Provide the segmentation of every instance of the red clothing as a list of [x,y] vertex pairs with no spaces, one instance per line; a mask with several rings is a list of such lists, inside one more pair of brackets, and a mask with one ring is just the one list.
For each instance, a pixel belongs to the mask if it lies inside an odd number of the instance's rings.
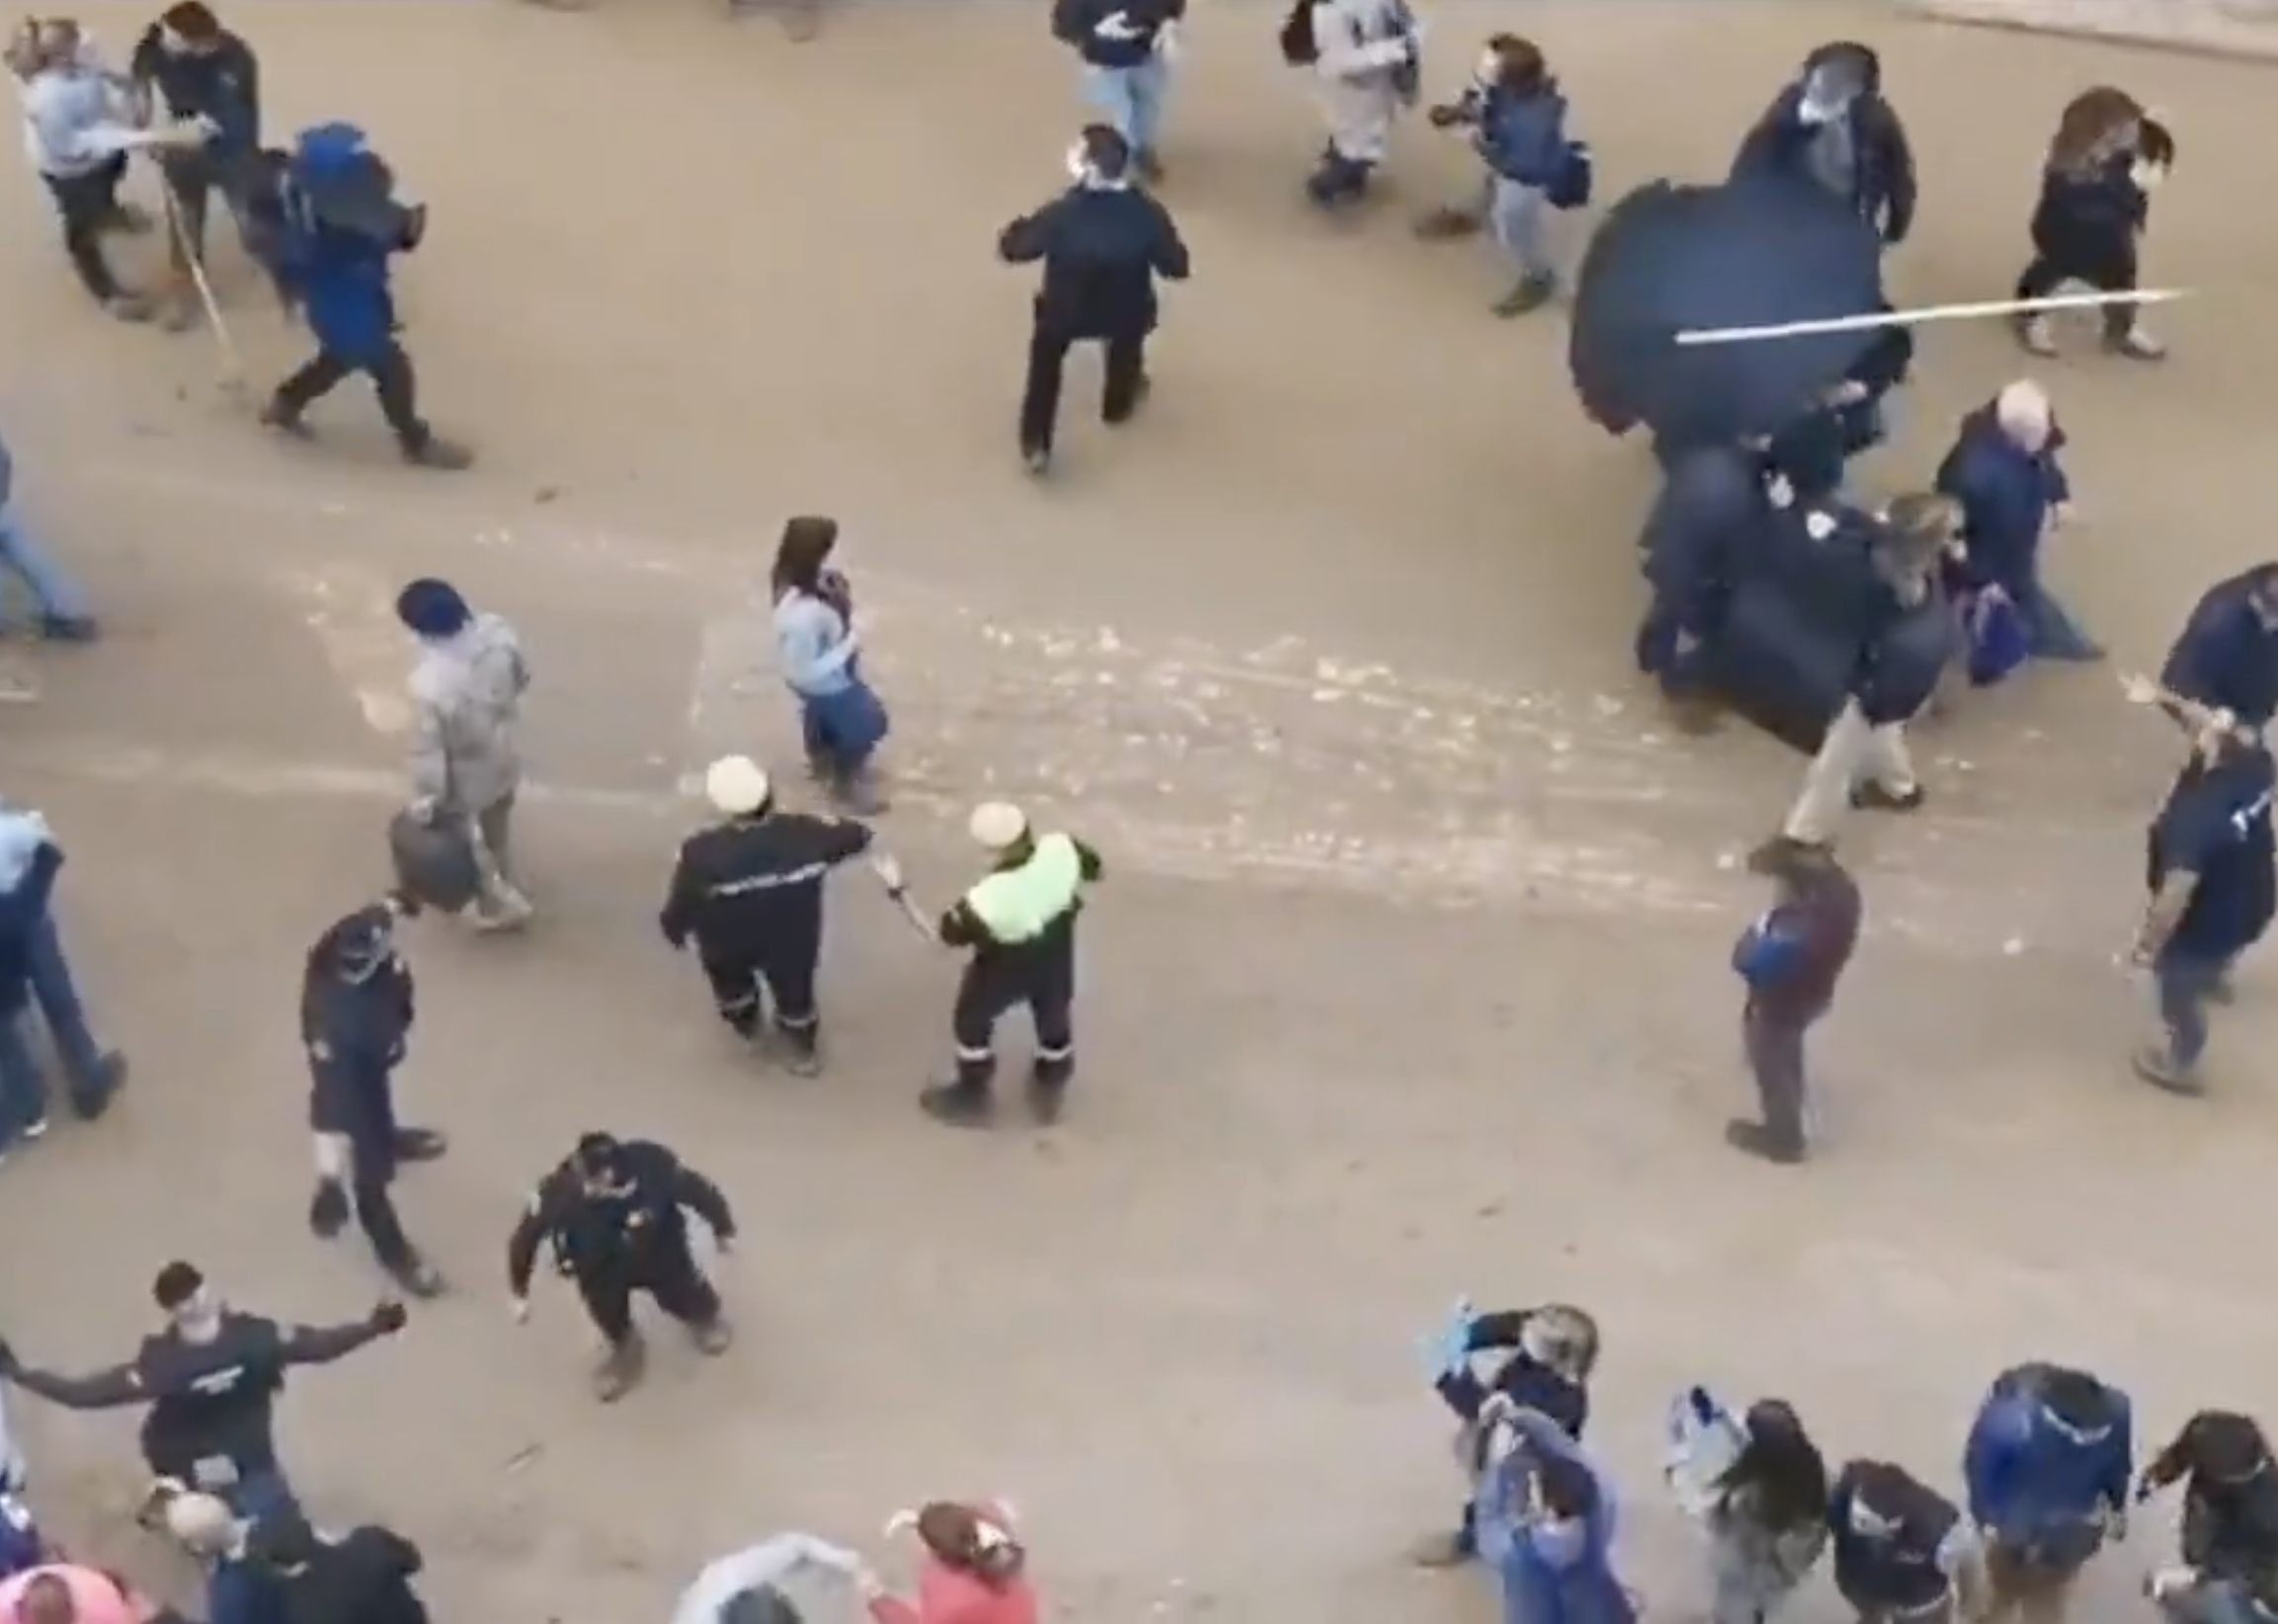
[[1037,1624],[1037,1605],[1033,1589],[1024,1577],[1004,1585],[993,1584],[966,1572],[949,1568],[929,1555],[921,1565],[916,1605],[894,1595],[880,1595],[868,1604],[875,1624]]

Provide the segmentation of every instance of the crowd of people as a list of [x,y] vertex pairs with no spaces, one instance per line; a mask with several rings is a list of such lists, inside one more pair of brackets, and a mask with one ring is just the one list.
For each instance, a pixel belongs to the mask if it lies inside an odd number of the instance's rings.
[[[1638,661],[1696,727],[1728,705],[1814,751],[1797,803],[1752,860],[1780,889],[1733,951],[1762,1115],[1730,1125],[1733,1146],[1779,1164],[1807,1154],[1806,1034],[1831,1008],[1865,912],[1834,844],[1849,809],[1921,806],[1905,728],[1958,687],[1990,687],[2028,661],[2099,657],[2043,577],[2039,549],[2072,501],[2053,403],[2021,378],[1965,420],[1933,479],[1872,511],[1850,499],[1846,464],[1880,438],[1914,350],[1900,324],[1860,340],[1827,383],[1748,433],[1686,438],[1650,421],[1668,477],[1642,537],[1650,592]],[[1862,1620],[2055,1617],[2085,1565],[2125,1534],[2131,1504],[2183,1485],[2183,1557],[2149,1585],[2175,1624],[2253,1624],[2278,1615],[2278,1465],[2251,1418],[2203,1410],[2139,1473],[2127,1395],[2087,1372],[2035,1362],[1993,1381],[1962,1461],[1966,1505],[1887,1460],[1829,1465],[1792,1406],[1766,1399],[1738,1414],[1696,1388],[1671,1410],[1669,1486],[1707,1529],[1717,1624],[1763,1624],[1823,1559]],[[1038,1122],[1057,1119],[1075,1071],[1076,922],[1102,860],[1087,843],[992,800],[968,819],[986,869],[948,909],[924,909],[866,822],[887,810],[873,764],[890,730],[828,517],[790,520],[771,574],[781,671],[828,815],[786,810],[762,764],[731,755],[703,774],[714,819],[681,845],[657,922],[672,950],[693,947],[717,1015],[736,1040],[803,1077],[824,1065],[818,968],[828,876],[861,857],[919,935],[967,956],[948,1023],[955,1068],[918,1096],[934,1119],[964,1128],[994,1120],[999,1021],[1024,1006],[1036,1032],[1026,1096]],[[257,57],[201,0],[170,5],[117,74],[70,22],[29,24],[8,53],[71,266],[93,299],[122,320],[221,321],[202,270],[213,199],[316,336],[317,356],[273,392],[263,419],[283,431],[346,376],[368,375],[407,460],[457,468],[468,459],[421,420],[388,290],[389,264],[426,230],[359,129],[330,123],[264,147]],[[400,593],[415,732],[405,809],[391,829],[396,886],[334,922],[307,951],[299,1000],[315,1170],[307,1223],[325,1239],[355,1223],[404,1295],[431,1299],[447,1287],[395,1209],[399,1174],[448,1153],[444,1133],[400,1120],[392,1092],[418,1014],[398,923],[432,908],[504,933],[532,921],[513,834],[529,662],[510,621],[427,577]],[[293,1327],[228,1307],[196,1265],[171,1262],[152,1285],[164,1322],[128,1359],[80,1377],[37,1367],[0,1341],[0,1380],[70,1409],[146,1408],[140,1444],[155,1487],[144,1513],[206,1563],[206,1624],[422,1624],[419,1547],[389,1527],[316,1528],[278,1451],[274,1408],[290,1370],[340,1359],[406,1329],[397,1299],[340,1327]],[[2164,1037],[2136,1066],[2162,1088],[2196,1090],[2210,1008],[2278,909],[2267,726],[2278,705],[2278,564],[2262,564],[2209,591],[2156,679],[2126,678],[2127,698],[2170,716],[2190,746],[2148,842],[2150,899],[2132,952],[2157,982]],[[1058,0],[1050,28],[1082,60],[1093,122],[1068,156],[1071,188],[1000,234],[1003,259],[1042,267],[1017,445],[1033,472],[1051,467],[1063,361],[1077,342],[1105,346],[1104,420],[1127,422],[1146,398],[1157,281],[1186,277],[1188,251],[1158,198],[1182,0]],[[1457,1318],[1430,1343],[1432,1384],[1456,1415],[1469,1490],[1458,1524],[1422,1555],[1491,1569],[1509,1624],[1634,1624],[1640,1605],[1620,1574],[1609,1477],[1583,1448],[1599,1331],[1585,1311],[1560,1307]],[[727,1304],[699,1261],[692,1216],[724,1252],[738,1233],[727,1195],[667,1145],[591,1130],[539,1178],[506,1244],[506,1278],[518,1322],[542,1258],[570,1281],[603,1345],[593,1391],[612,1403],[638,1383],[646,1357],[633,1304],[644,1294],[708,1356],[732,1345]],[[1434,239],[1491,230],[1515,278],[1494,309],[1518,318],[1588,284],[1550,249],[1547,218],[1589,202],[1594,166],[1542,47],[1499,33],[1433,125],[1470,134],[1483,164],[1477,198],[1417,222]],[[1037,1609],[1013,1512],[998,1502],[939,1501],[900,1517],[926,1552],[916,1604],[896,1598],[854,1552],[792,1533],[721,1559],[684,1594],[675,1624],[797,1624],[785,1581],[812,1568],[856,1585],[879,1624],[1034,1624]],[[2034,355],[2053,343],[2039,300],[2069,280],[2131,295],[2152,190],[2174,160],[2173,138],[2123,92],[2100,86],[2068,109],[2050,152],[2015,336]],[[1813,52],[1740,143],[1731,184],[1802,188],[1901,242],[1917,211],[1912,157],[1873,49],[1844,41]],[[63,852],[38,813],[0,808],[0,1149],[39,1137],[48,1096],[21,1032],[35,1005],[50,1026],[76,1113],[101,1115],[126,1070],[89,1031],[49,905]],[[1321,89],[1326,141],[1305,190],[1325,209],[1360,203],[1422,83],[1422,23],[1402,0],[1299,0],[1279,46]],[[29,1624],[124,1624],[160,1609],[40,1537],[20,1453],[0,1446],[0,1609]],[[149,226],[118,195],[131,153],[158,161],[173,280],[155,303],[117,282],[103,239]],[[49,636],[85,637],[93,621],[5,512],[9,463],[0,450],[0,558],[31,579]],[[2160,349],[2124,296],[2105,318],[2114,354],[2152,361]]]

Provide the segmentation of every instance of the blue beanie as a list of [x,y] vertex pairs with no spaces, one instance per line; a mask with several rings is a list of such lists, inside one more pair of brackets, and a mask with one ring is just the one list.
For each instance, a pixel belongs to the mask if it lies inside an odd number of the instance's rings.
[[413,581],[402,590],[396,602],[396,614],[405,626],[422,638],[436,640],[451,637],[464,628],[472,618],[472,611],[460,594],[447,583],[436,578],[422,578]]

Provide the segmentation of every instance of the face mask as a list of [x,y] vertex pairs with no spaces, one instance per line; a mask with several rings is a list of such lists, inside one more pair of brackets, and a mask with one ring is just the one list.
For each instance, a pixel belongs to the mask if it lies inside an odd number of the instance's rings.
[[1503,64],[1501,56],[1493,50],[1484,51],[1475,68],[1473,77],[1475,84],[1483,88],[1494,86],[1501,77]]

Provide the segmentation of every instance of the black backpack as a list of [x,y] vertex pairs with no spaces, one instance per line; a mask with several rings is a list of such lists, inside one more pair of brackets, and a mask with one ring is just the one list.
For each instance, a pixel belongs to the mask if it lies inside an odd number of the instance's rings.
[[1311,66],[1318,60],[1319,52],[1313,27],[1313,0],[1294,0],[1279,34],[1279,44],[1284,61],[1292,66]]

